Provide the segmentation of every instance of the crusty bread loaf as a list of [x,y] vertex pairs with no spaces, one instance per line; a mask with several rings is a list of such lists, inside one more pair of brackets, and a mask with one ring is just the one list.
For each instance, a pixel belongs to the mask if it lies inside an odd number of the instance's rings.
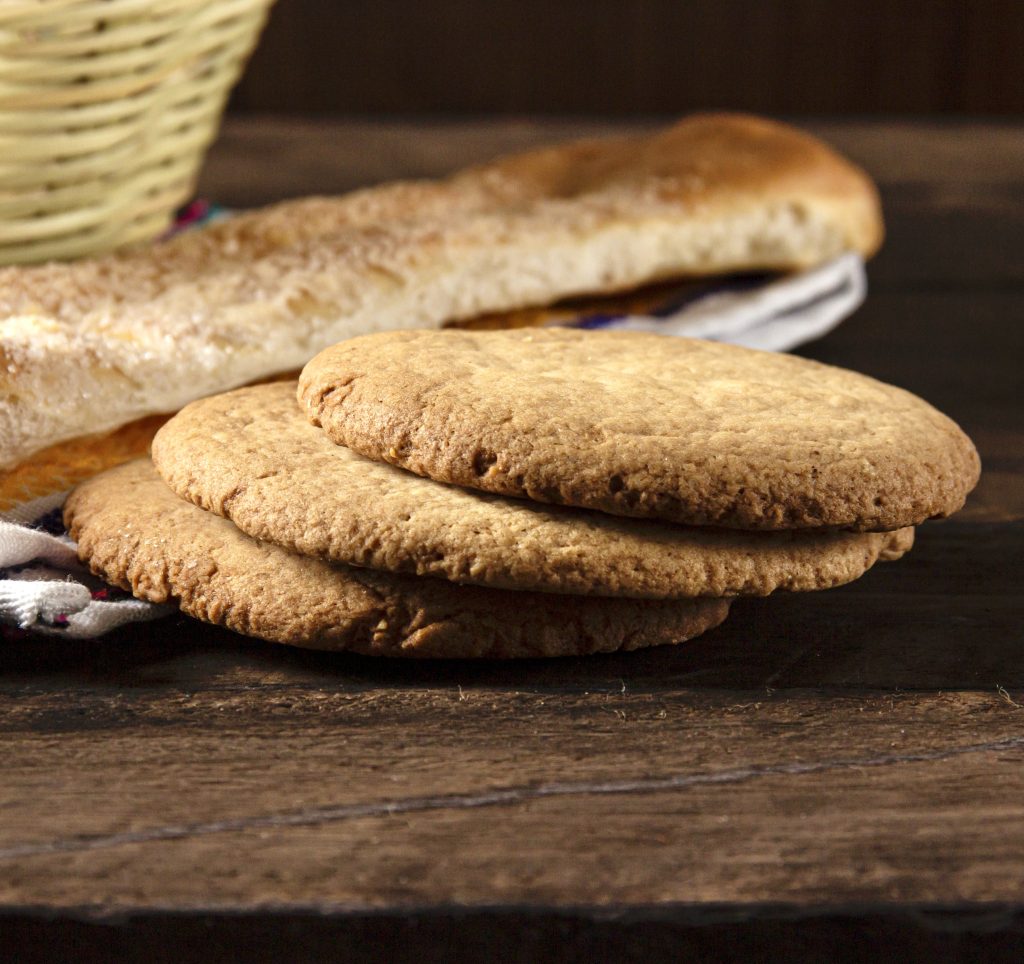
[[554,301],[571,295],[617,291],[668,278],[757,269],[792,269],[819,263],[847,249],[872,254],[882,232],[876,192],[864,174],[811,137],[776,123],[734,115],[702,115],[654,135],[572,144],[533,152],[468,169],[444,181],[390,184],[339,197],[293,201],[242,216],[146,249],[82,262],[0,270],[0,468],[60,440],[102,431],[154,412],[172,411],[195,398],[302,365],[322,347],[359,333],[430,325]]

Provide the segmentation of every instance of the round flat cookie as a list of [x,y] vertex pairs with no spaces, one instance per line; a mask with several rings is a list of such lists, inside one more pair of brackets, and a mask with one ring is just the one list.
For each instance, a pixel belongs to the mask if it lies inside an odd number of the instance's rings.
[[181,500],[168,489],[148,460],[139,460],[109,471],[79,486],[67,500],[64,517],[81,557],[96,574],[146,600],[157,602],[177,601],[183,611],[202,620],[271,641],[325,650],[350,650],[371,655],[456,658],[477,657],[503,658],[575,655],[636,649],[687,640],[722,622],[728,612],[728,599],[665,601],[602,599],[486,589],[342,566],[292,554],[279,547],[251,539],[227,521]]
[[972,443],[954,422],[914,395],[859,374],[792,356],[759,352],[721,344],[641,333],[552,329],[491,332],[417,331],[361,336],[319,353],[302,371],[299,396],[311,419],[335,442],[433,479],[538,501],[588,507],[616,514],[749,529],[836,527],[864,530],[897,529],[957,511],[979,476],[979,459]]
[[890,534],[820,531],[755,532],[678,526],[540,504],[441,484],[367,458],[334,443],[308,422],[296,401],[294,382],[245,388],[192,403],[160,430],[153,444],[153,460],[173,491],[204,509],[226,517],[246,534],[307,555],[383,570],[441,577],[453,581],[502,588],[591,595],[666,598],[744,594],[765,595],[775,590],[818,590],[856,579],[881,556],[896,557],[911,546],[913,529]]

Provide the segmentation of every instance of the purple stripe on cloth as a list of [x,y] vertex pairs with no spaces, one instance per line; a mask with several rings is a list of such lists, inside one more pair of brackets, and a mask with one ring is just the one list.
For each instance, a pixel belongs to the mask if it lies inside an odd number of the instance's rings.
[[[669,294],[665,299],[643,312],[645,316],[660,319],[668,319],[685,309],[693,306],[707,298],[727,293],[738,294],[761,287],[775,276],[767,273],[752,273],[726,276],[712,281],[696,285],[692,282],[687,282],[678,290]],[[589,314],[557,322],[555,326],[570,327],[586,330],[599,330],[633,316],[630,312],[603,313]]]

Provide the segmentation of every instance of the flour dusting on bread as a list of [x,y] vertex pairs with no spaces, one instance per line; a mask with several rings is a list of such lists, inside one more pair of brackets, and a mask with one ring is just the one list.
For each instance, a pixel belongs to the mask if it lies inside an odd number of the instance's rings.
[[446,180],[385,185],[334,199],[314,198],[280,204],[142,250],[74,263],[0,270],[0,466],[7,467],[56,441],[105,430],[301,364],[330,344],[361,333],[438,325],[491,312],[541,305],[574,295],[624,290],[664,279],[747,270],[804,268],[851,249],[870,255],[881,241],[877,195],[866,175],[811,137],[772,122],[732,115],[694,116],[659,134],[552,147],[468,169]]

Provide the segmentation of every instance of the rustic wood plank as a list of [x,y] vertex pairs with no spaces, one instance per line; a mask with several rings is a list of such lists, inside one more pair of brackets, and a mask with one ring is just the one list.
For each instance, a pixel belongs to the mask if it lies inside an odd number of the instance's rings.
[[[202,190],[233,205],[256,205],[308,192],[336,193],[402,177],[439,177],[461,166],[486,161],[500,154],[521,151],[576,138],[597,137],[653,130],[676,117],[611,120],[586,117],[400,121],[327,117],[228,116],[207,159],[200,184]],[[1024,150],[1024,126],[1018,122],[936,121],[833,121],[804,117],[790,120],[820,136],[869,170],[884,185],[932,185],[946,192],[912,200],[927,204],[959,189],[963,198],[973,189],[993,185],[1019,191]]]
[[706,694],[685,688],[668,695],[629,692],[573,696],[457,689],[416,702],[405,694],[242,693],[193,695],[179,719],[122,721],[108,731],[9,738],[8,779],[19,788],[8,804],[1,850],[4,903],[232,906],[336,904],[357,906],[687,902],[832,901],[1010,901],[1020,899],[1022,776],[1021,707],[999,693],[832,696],[824,712],[821,693]]
[[1024,683],[1018,638],[1024,606],[981,578],[954,593],[950,557],[962,552],[956,572],[970,572],[972,553],[1006,566],[1020,542],[1020,528],[948,523],[923,540],[908,563],[880,567],[859,583],[830,593],[741,602],[725,627],[677,650],[548,663],[405,665],[282,650],[171,620],[149,634],[148,649],[133,660],[134,633],[94,645],[102,656],[35,668],[29,643],[4,675],[5,817],[0,832],[0,903],[253,906],[261,903],[424,904],[724,902],[907,901],[1017,900],[1021,808]]

